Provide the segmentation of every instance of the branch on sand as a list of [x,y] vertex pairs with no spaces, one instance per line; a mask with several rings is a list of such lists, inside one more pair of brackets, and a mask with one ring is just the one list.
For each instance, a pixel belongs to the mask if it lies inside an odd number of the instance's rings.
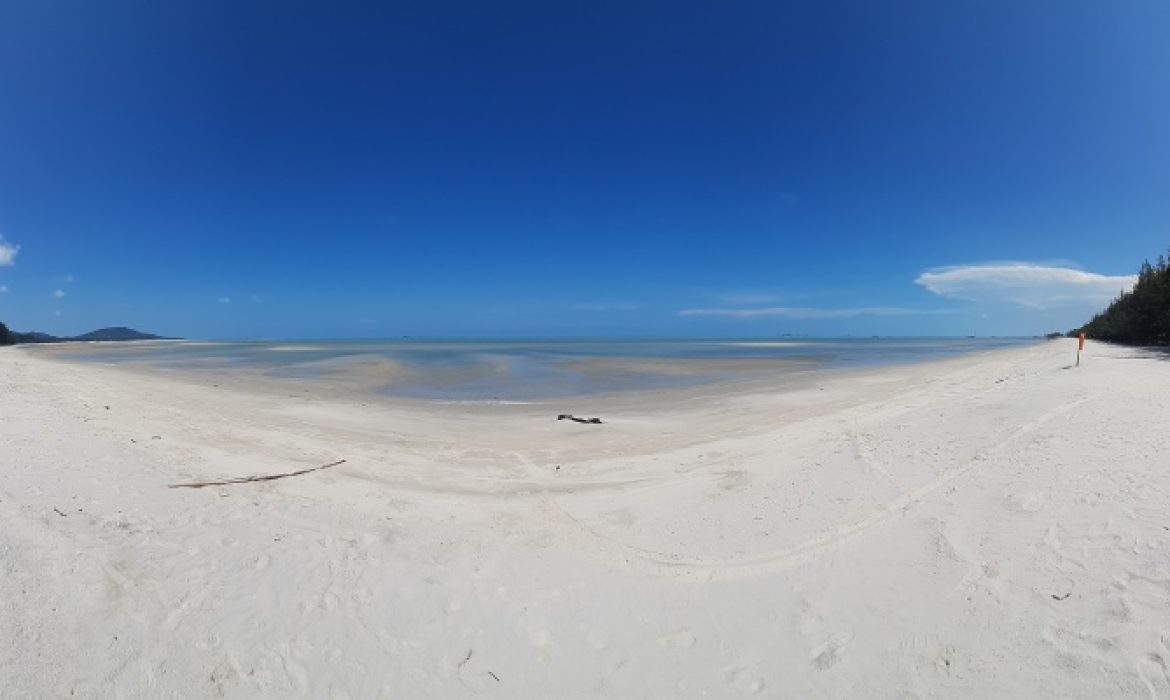
[[339,461],[316,467],[285,473],[269,475],[260,475],[217,481],[171,484],[167,488],[201,488],[209,486],[218,486],[240,484],[275,480],[309,473],[331,468],[346,463],[344,459]]
[[593,424],[602,424],[602,420],[599,418],[580,418],[570,414],[560,414],[557,418],[558,421],[563,420],[569,420],[580,423]]

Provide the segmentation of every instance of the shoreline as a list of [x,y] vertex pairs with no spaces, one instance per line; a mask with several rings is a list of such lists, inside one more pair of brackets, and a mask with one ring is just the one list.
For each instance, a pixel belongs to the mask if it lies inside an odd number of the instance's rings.
[[[529,398],[437,398],[414,396],[366,386],[370,380],[368,375],[301,377],[271,375],[266,370],[213,368],[203,369],[166,367],[146,361],[103,362],[89,359],[81,360],[53,351],[52,346],[28,345],[18,346],[19,351],[54,362],[93,366],[138,376],[149,376],[201,386],[231,384],[247,391],[291,398],[314,395],[331,400],[419,408],[446,405],[496,407],[503,406],[538,406],[583,405],[593,408],[611,405],[653,408],[655,403],[693,400],[716,396],[728,397],[788,391],[821,381],[848,380],[888,370],[892,372],[916,368],[945,367],[951,362],[971,362],[992,353],[1009,352],[1045,344],[1040,340],[1029,345],[968,351],[953,356],[857,366],[809,366],[810,360],[788,358],[645,360],[626,358],[566,358],[561,364],[603,365],[612,364],[648,364],[668,367],[666,374],[688,367],[716,368],[730,363],[745,372],[745,376],[699,381],[692,384],[611,391],[599,391]],[[774,373],[742,369],[751,363],[770,364],[781,370]]]
[[[1074,371],[1075,341],[1060,340],[916,364],[812,373],[793,381],[509,406],[449,405],[427,400],[289,396],[240,381],[224,386],[108,366],[51,360],[35,352],[0,350],[0,550],[5,553],[0,624],[13,632],[0,645],[0,682],[14,695],[297,697],[462,696],[510,697],[819,696],[1129,696],[1170,690],[1170,679],[1152,658],[1166,654],[1161,619],[1170,599],[1170,484],[1160,426],[1170,409],[1170,361],[1092,342]],[[344,460],[337,468],[262,483],[170,490],[168,484],[292,472]],[[603,417],[601,427],[554,420],[558,411]]]

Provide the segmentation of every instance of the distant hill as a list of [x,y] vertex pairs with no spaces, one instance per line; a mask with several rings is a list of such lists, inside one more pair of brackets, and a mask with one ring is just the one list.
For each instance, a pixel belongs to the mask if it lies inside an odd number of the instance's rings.
[[171,338],[145,333],[124,327],[111,327],[97,330],[74,337],[60,337],[40,332],[30,332],[26,333],[10,332],[9,339],[15,343],[52,343],[74,341],[96,341],[107,342],[149,340],[166,340]]
[[93,331],[70,339],[76,341],[120,341],[143,340],[158,340],[169,339],[162,336],[144,333],[125,327],[110,327]]

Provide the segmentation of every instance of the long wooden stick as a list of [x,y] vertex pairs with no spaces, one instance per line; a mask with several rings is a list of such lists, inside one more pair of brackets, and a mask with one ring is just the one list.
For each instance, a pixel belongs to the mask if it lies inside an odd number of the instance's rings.
[[217,481],[171,484],[167,488],[200,488],[210,486],[218,486],[268,481],[305,474],[330,468],[343,464],[347,460],[343,460],[316,467],[285,473],[269,475],[260,475]]

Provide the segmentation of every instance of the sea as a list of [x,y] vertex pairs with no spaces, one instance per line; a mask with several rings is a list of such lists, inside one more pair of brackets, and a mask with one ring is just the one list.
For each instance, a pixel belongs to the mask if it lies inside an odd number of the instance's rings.
[[709,383],[746,380],[792,372],[830,372],[836,370],[923,362],[1041,342],[1038,338],[1000,337],[978,338],[822,338],[782,337],[729,339],[465,339],[172,341],[162,342],[79,344],[60,349],[71,359],[110,364],[132,363],[160,369],[220,374],[244,372],[268,378],[326,381],[389,395],[444,401],[489,402],[524,402],[569,396],[691,387]]

